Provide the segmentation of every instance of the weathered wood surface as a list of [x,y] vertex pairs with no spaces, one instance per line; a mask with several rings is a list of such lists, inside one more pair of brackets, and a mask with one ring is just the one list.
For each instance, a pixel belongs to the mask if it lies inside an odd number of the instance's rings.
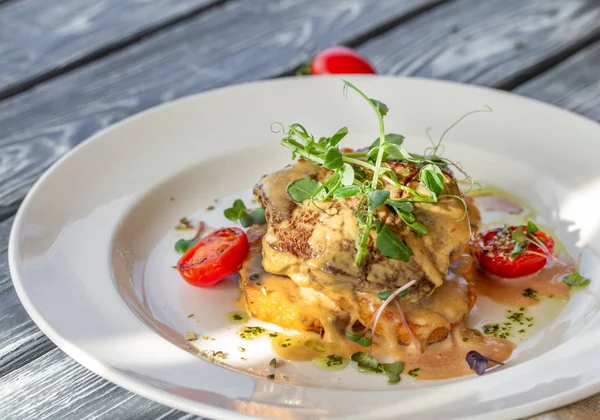
[[438,0],[377,0],[318,0],[252,1],[238,0],[225,4],[99,61],[40,85],[28,91],[0,102],[0,158],[3,162],[0,178],[0,219],[12,214],[31,185],[48,166],[78,143],[99,129],[156,104],[192,93],[236,82],[274,76],[299,65],[315,52],[327,45],[351,41],[364,36],[384,25],[403,19],[406,15],[438,3]]
[[[45,418],[54,415],[66,419],[98,418],[103,419],[134,418],[145,419],[199,419],[179,411],[170,409],[142,398],[113,385],[93,374],[67,356],[57,348],[26,365],[0,378],[0,418],[10,418],[11,411],[18,407],[24,410],[17,418],[26,418],[29,413],[43,413]],[[589,117],[600,121],[600,84],[597,72],[591,70],[600,68],[600,41],[572,57],[559,66],[547,72],[516,89],[517,93],[547,101],[574,111],[584,113]],[[4,285],[8,276],[6,264],[6,248],[1,248],[0,253],[0,284]],[[0,224],[0,243],[5,243],[10,220]],[[35,326],[28,324],[27,329],[36,330]],[[2,286],[2,294],[6,293],[6,287]],[[57,372],[67,372],[63,375],[57,375]],[[16,303],[16,295],[11,297]],[[58,376],[61,383],[56,383]]]
[[595,43],[549,71],[518,87],[515,92],[547,102],[583,115],[600,123],[600,42]]
[[55,347],[53,343],[43,334],[31,320],[21,304],[13,288],[8,268],[7,251],[8,237],[13,218],[9,218],[0,223],[0,377],[11,371],[20,367]]
[[[396,21],[423,8],[438,4],[437,0],[412,0],[408,1],[382,0],[372,5],[370,0],[329,1],[315,0],[289,0],[274,2],[232,2],[207,12],[192,22],[184,24],[113,56],[53,81],[45,83],[28,92],[0,102],[0,182],[5,188],[0,194],[0,202],[10,203],[0,213],[0,219],[13,213],[18,203],[41,172],[34,164],[46,167],[92,132],[159,102],[191,92],[238,80],[259,64],[251,55],[268,51],[272,64],[263,63],[270,75],[280,53],[286,63],[299,54],[306,58],[303,48],[320,48],[328,44],[348,41],[362,36],[384,24]],[[31,322],[12,291],[10,297],[0,298],[0,350],[0,376],[49,350],[47,338],[33,333]],[[0,246],[6,246],[9,222],[0,223]],[[0,286],[5,283],[13,290],[5,267],[0,267]],[[9,124],[15,124],[14,131],[7,128]],[[202,63],[212,63],[210,68]]]
[[207,6],[222,1],[218,0],[133,0],[129,1],[117,0],[62,0],[58,1],[38,0],[22,0],[0,3],[0,98],[16,91],[38,80],[46,78],[81,61],[89,60],[120,46],[134,42],[142,37],[176,21],[199,12]]
[[10,218],[0,223],[0,377],[36,358],[54,347],[47,337],[39,330],[31,320],[22,306],[13,288],[8,269],[7,249],[9,230],[14,218]]
[[[0,103],[0,158],[5,158],[5,170],[0,175],[0,215],[11,215],[31,185],[47,167],[76,144],[100,128],[161,102],[192,93],[232,83],[275,76],[295,68],[317,50],[328,44],[352,41],[373,30],[384,16],[388,22],[429,3],[385,0],[374,2],[367,0],[329,1],[326,8],[322,0],[290,0],[276,3],[231,2],[72,73],[60,77]],[[586,42],[598,33],[600,26],[600,9],[589,6],[597,0],[534,0],[526,2],[519,0],[458,0],[432,9],[358,48],[371,57],[382,72],[427,76],[496,86],[521,77],[538,64],[569,51],[575,45]]]
[[[10,215],[30,186],[46,167],[80,141],[98,129],[155,104],[187,94],[230,83],[275,76],[289,72],[323,46],[334,43],[360,44],[359,49],[370,56],[381,72],[435,77],[503,87],[509,87],[552,65],[598,36],[600,4],[592,0],[536,0],[528,2],[513,0],[459,0],[426,10],[438,2],[418,1],[406,2],[357,0],[336,2],[288,0],[268,3],[231,1],[92,64],[55,79],[0,103],[0,218]],[[6,261],[6,244],[12,218],[0,223],[0,402],[0,418],[103,418],[178,419],[196,418],[144,399],[115,386],[91,373],[58,350],[34,325],[20,305],[10,282]],[[600,42],[516,89],[518,93],[544,100],[600,120]],[[381,30],[382,22],[385,29],[422,10],[421,15],[387,32]],[[0,6],[0,23],[3,9],[29,0],[12,0]],[[360,43],[374,33],[379,36],[365,43]]]
[[453,80],[508,89],[564,58],[578,48],[600,38],[600,3],[596,0],[549,0],[521,1],[506,0],[476,1],[451,2],[365,43],[358,49],[371,58],[379,71],[387,74],[412,75]]
[[25,366],[0,379],[0,418],[4,420],[13,419],[52,419],[69,420],[94,419],[110,420],[117,419],[161,420],[190,419],[197,417],[171,409],[138,396],[123,389],[82,368],[78,363],[68,357],[60,349],[55,349]]

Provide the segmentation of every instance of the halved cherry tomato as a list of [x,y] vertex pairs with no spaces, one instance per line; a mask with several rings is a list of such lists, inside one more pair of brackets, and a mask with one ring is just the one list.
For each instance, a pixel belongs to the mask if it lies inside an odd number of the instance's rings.
[[356,51],[350,48],[342,46],[334,46],[325,49],[316,55],[310,64],[309,68],[304,69],[302,73],[314,75],[339,74],[375,74],[376,72],[374,68],[367,58]]
[[235,273],[239,270],[249,251],[248,240],[244,231],[238,228],[225,228],[216,231],[203,238],[185,253],[177,263],[177,269],[185,281],[194,286],[201,287],[206,287],[214,285],[230,275]]
[[[547,257],[544,250],[530,242],[522,246],[524,253],[511,260],[510,255],[516,244],[513,233],[517,228],[521,228],[525,234],[527,231],[525,226],[513,227],[495,229],[487,232],[481,236],[481,248],[478,252],[478,257],[482,266],[491,273],[504,278],[514,278],[526,276],[534,273],[542,269],[547,264]],[[552,254],[554,245],[554,240],[543,232],[539,230],[534,234],[547,249]],[[536,253],[527,253],[527,251]]]

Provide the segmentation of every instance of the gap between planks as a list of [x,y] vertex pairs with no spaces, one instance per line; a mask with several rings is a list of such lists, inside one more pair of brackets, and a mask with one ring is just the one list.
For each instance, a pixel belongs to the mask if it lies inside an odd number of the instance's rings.
[[[416,17],[429,11],[437,7],[446,2],[455,1],[453,0],[436,0],[435,2],[421,6],[406,14],[381,25],[365,33],[340,44],[352,48],[356,48],[370,39],[382,35],[386,32],[391,30]],[[301,65],[294,68],[276,75],[270,78],[278,78],[294,76],[303,65]]]
[[583,38],[577,43],[554,55],[546,58],[535,65],[519,74],[508,78],[496,87],[497,88],[503,90],[510,91],[514,90],[520,86],[533,79],[543,75],[551,70],[562,62],[570,58],[574,55],[600,41],[600,29],[587,37]]
[[[493,87],[504,90],[512,90],[526,82],[548,71],[566,59],[596,42],[600,40],[600,28],[551,55],[507,78]],[[421,15],[425,15],[430,11],[437,9],[443,4],[456,3],[456,0],[433,0],[433,2],[424,4],[408,12],[380,25],[339,43],[353,47],[361,47],[370,41],[381,37],[385,37],[386,33],[395,29]],[[128,42],[122,41],[118,43],[105,54],[99,54],[107,48],[100,49],[93,53],[65,67],[61,70],[51,71],[44,74],[52,76],[41,78],[35,83],[29,85],[24,89],[9,96],[13,96],[31,89],[40,84],[58,76],[66,76],[67,74],[108,56],[114,54],[139,41],[146,36],[138,34],[128,38]],[[183,16],[179,16],[142,32],[147,33],[151,31],[151,35],[156,35],[168,27],[191,20],[203,12],[232,1],[230,0],[219,0],[215,2],[199,7]],[[0,222],[14,215],[21,203],[22,199],[5,207],[4,212],[0,212]],[[294,74],[300,66],[296,65],[290,69],[286,69],[270,76],[265,79],[290,76]],[[6,99],[8,96],[2,97],[4,92],[0,91],[0,99]],[[80,63],[79,67],[74,63]]]
[[[40,75],[23,80],[0,91],[0,101],[22,93],[35,87],[40,84],[73,71],[81,67],[107,57],[144,39],[152,36],[172,26],[183,23],[194,18],[207,11],[221,6],[232,0],[216,0],[212,3],[203,5],[182,15],[147,28],[118,41],[106,45],[57,69],[50,70]],[[444,3],[454,0],[433,0],[433,2],[417,8],[412,11],[378,27],[343,44],[345,45],[356,46],[397,26]],[[15,0],[0,0],[0,7],[6,2]],[[282,74],[274,77],[286,76]]]
[[[511,90],[525,82],[549,70],[567,58],[593,43],[595,41],[600,39],[600,32],[596,31],[587,37],[583,38],[578,42],[567,48],[543,60],[527,71],[525,75],[518,74],[512,79],[508,79],[496,87],[506,90]],[[366,40],[377,35],[377,30],[372,30],[371,33],[358,37],[353,41],[346,42],[348,44],[359,45]],[[41,356],[50,350],[55,347],[51,343],[48,348],[44,348],[41,352],[36,353],[30,361]],[[399,25],[407,20],[406,18],[398,18],[396,23],[390,22],[387,26],[387,30]],[[434,7],[421,7],[421,13]],[[379,30],[379,35],[386,31]],[[10,212],[14,215],[14,210]]]
[[[119,40],[107,44],[88,54],[74,60],[59,68],[53,69],[39,75],[28,78],[8,86],[0,91],[0,101],[16,95],[31,89],[40,84],[94,62],[105,57],[109,56],[142,40],[158,33],[170,27],[190,20],[211,9],[222,6],[232,0],[214,0],[214,2],[202,5],[183,14],[148,27]],[[0,0],[0,9],[7,2],[15,0]]]
[[[25,346],[21,343],[14,348],[8,347],[4,349],[4,353],[0,352],[0,360],[5,362],[4,369],[0,369],[0,377],[1,377],[20,367],[37,359],[55,348],[54,344],[43,335]],[[383,33],[387,30],[397,26],[409,19],[432,9],[448,0],[431,0],[427,1],[423,1],[422,4],[405,10],[401,8],[398,13],[388,20],[384,20],[382,25],[370,26],[367,30],[355,31],[355,35],[341,38],[342,43],[349,39],[356,43],[366,40]],[[20,202],[20,201],[7,207],[8,212],[0,216],[0,220],[4,223],[10,223],[10,217],[15,214]],[[26,346],[27,355],[21,355],[20,352]],[[207,10],[206,6],[203,10]],[[188,15],[188,19],[192,16]],[[113,53],[117,53],[116,49]],[[413,2],[417,4],[420,2]]]

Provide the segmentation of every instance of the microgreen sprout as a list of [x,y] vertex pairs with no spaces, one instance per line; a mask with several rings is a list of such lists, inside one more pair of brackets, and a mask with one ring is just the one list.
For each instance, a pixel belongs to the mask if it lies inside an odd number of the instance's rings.
[[388,363],[380,363],[372,356],[366,352],[356,352],[351,356],[351,360],[356,363],[358,370],[362,372],[366,372],[380,374],[380,373],[385,374],[388,378],[388,384],[397,384],[400,380],[400,375],[404,369],[404,365],[402,362]]
[[[394,293],[396,291],[394,290],[389,290],[378,293],[378,295],[379,299],[384,300],[384,301],[388,299],[390,295]],[[397,297],[404,297],[408,295],[409,291],[409,289],[407,288],[397,295]]]
[[482,355],[474,350],[472,350],[467,353],[466,357],[466,361],[471,369],[475,371],[479,376],[483,375],[486,372],[489,361],[498,365],[504,365],[504,363],[497,361],[490,358]]
[[552,252],[551,253],[547,247],[536,235],[528,233],[527,237],[531,243],[537,246],[543,253],[543,254],[561,265],[565,266],[567,264],[556,257]]
[[[567,264],[562,261],[550,251],[544,242],[545,242],[544,236],[538,236],[538,232],[541,232],[535,223],[529,220],[526,226],[517,226],[516,229],[512,230],[511,236],[515,244],[509,255],[509,259],[513,260],[522,255],[535,255],[551,259],[561,265],[565,266]],[[499,233],[501,235],[508,233],[509,228],[505,228],[505,230]],[[532,250],[530,245],[535,246],[535,249],[539,249],[539,251]]]
[[370,338],[365,335],[369,332],[366,328],[363,332],[357,333],[348,332],[346,333],[346,337],[350,340],[364,347],[368,347],[371,346],[372,342],[371,338]]
[[174,248],[177,253],[183,254],[185,253],[200,240],[200,238],[205,228],[205,223],[201,221],[198,226],[196,233],[192,238],[188,240],[184,239],[180,239],[175,243]]
[[372,329],[373,333],[376,331],[376,328],[380,318],[383,313],[385,308],[401,293],[405,290],[409,289],[413,285],[417,282],[414,280],[412,280],[399,288],[386,299],[376,312],[374,317],[375,319]]
[[568,275],[563,278],[564,283],[570,286],[585,286],[589,284],[590,281],[591,280],[581,275],[579,271],[582,257],[580,253],[578,260],[574,273]]
[[[280,122],[272,124],[271,129],[284,135],[281,144],[292,152],[292,159],[300,157],[311,161],[331,171],[329,178],[320,181],[309,177],[297,179],[288,186],[287,193],[297,204],[309,200],[311,204],[324,211],[317,203],[332,199],[348,199],[357,196],[359,204],[356,211],[358,226],[355,244],[356,252],[355,263],[360,266],[365,262],[371,244],[386,257],[406,262],[411,258],[412,251],[395,231],[378,220],[377,212],[384,205],[417,235],[427,235],[427,227],[415,218],[413,203],[436,203],[443,197],[461,200],[466,209],[462,219],[467,216],[466,204],[461,196],[444,193],[448,179],[444,171],[453,166],[469,180],[472,180],[460,165],[438,154],[443,140],[450,130],[466,117],[479,112],[491,112],[490,108],[467,113],[445,130],[437,142],[432,141],[432,147],[428,148],[423,155],[411,155],[403,146],[405,137],[399,134],[385,132],[384,118],[390,109],[380,101],[369,97],[349,81],[344,81],[344,95],[351,89],[368,103],[378,120],[379,132],[378,137],[366,151],[349,151],[339,148],[339,143],[348,135],[348,129],[343,127],[330,137],[315,138],[303,125],[296,123],[285,128]],[[408,162],[419,167],[418,178],[428,192],[422,194],[400,182],[388,161]],[[389,188],[399,189],[404,194],[399,198],[391,198]],[[373,243],[371,239],[373,230],[377,234]]]
[[407,321],[403,311],[399,302],[395,300],[394,302],[398,311],[401,321],[407,332],[411,341],[415,347],[418,352],[421,353],[422,351],[421,346],[419,341],[414,334]]
[[266,223],[264,208],[260,207],[253,210],[248,211],[243,201],[237,198],[234,202],[231,208],[227,208],[224,212],[225,217],[230,220],[235,222],[239,221],[243,227],[249,227],[255,224],[262,225]]
[[446,135],[456,126],[462,121],[469,116],[475,114],[485,112],[492,112],[492,108],[487,105],[484,105],[484,109],[471,111],[463,115],[446,129],[443,133],[435,146],[431,155],[435,156],[437,153]]

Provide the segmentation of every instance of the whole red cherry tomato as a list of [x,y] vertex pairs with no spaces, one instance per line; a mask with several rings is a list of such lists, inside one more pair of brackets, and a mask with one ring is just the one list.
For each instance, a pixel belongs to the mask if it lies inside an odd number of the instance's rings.
[[203,238],[185,253],[177,263],[177,269],[184,280],[193,286],[202,287],[212,286],[230,275],[235,273],[239,270],[249,251],[248,240],[244,231],[238,228],[225,228],[216,231]]
[[[526,276],[534,273],[542,269],[547,264],[547,257],[544,250],[530,240],[521,246],[521,254],[511,259],[510,255],[513,251],[517,242],[514,238],[513,233],[518,229],[523,229],[523,234],[527,234],[527,228],[524,226],[511,226],[513,227],[502,228],[491,230],[481,236],[481,247],[478,253],[478,258],[482,266],[491,273],[504,278],[514,278]],[[544,246],[551,254],[554,248],[554,240],[543,232],[539,230],[533,234]]]
[[301,74],[319,75],[336,74],[375,74],[376,72],[374,68],[367,58],[356,51],[350,48],[342,46],[334,46],[325,49],[316,55],[310,63],[298,72]]

